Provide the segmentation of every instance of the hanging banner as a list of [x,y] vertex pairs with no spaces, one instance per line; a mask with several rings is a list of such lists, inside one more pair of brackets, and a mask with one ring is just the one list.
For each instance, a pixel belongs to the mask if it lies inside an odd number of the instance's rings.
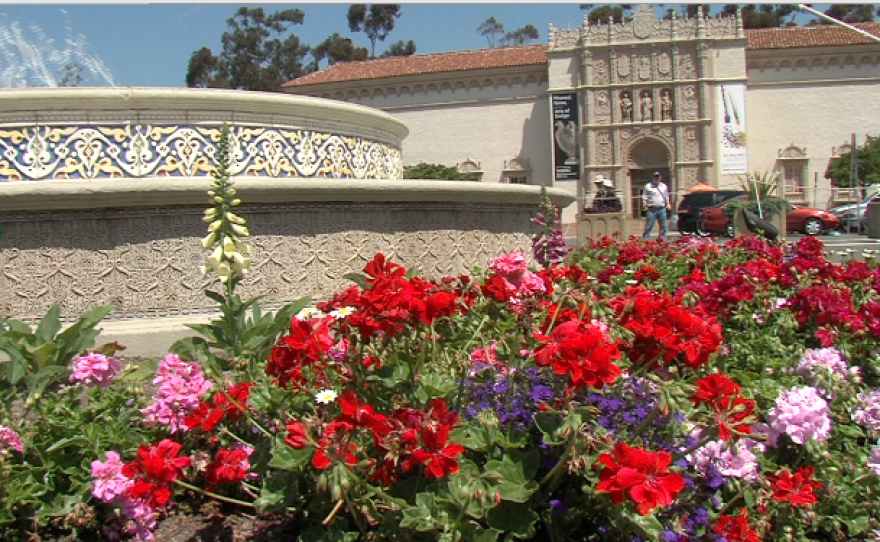
[[551,95],[553,111],[555,180],[578,180],[581,176],[579,140],[578,111],[577,93],[565,93]]
[[721,175],[748,173],[748,160],[746,142],[745,94],[746,90],[744,83],[719,85],[717,98],[718,110],[717,114],[719,130]]

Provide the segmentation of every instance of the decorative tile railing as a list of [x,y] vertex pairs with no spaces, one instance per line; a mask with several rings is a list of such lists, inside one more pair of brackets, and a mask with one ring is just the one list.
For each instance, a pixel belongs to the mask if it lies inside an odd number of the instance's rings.
[[[0,128],[0,181],[68,179],[87,179],[209,176],[214,167],[220,126],[201,126],[134,124],[130,123],[115,125],[38,125]],[[235,125],[232,129],[231,154],[233,158],[232,174],[278,178],[306,177],[311,178],[402,179],[402,158],[400,150],[387,144],[358,137],[297,128],[255,127]]]

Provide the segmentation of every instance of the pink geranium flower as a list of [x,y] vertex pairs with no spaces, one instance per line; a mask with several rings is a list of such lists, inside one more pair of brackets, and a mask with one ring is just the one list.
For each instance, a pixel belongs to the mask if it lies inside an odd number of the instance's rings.
[[90,352],[85,356],[81,356],[76,359],[73,364],[73,373],[70,377],[70,382],[81,382],[87,386],[92,386],[97,385],[104,387],[109,385],[122,369],[121,363],[116,358],[110,357],[94,352]]
[[0,455],[8,455],[10,449],[23,454],[24,448],[23,443],[19,435],[12,429],[2,425],[0,425]]

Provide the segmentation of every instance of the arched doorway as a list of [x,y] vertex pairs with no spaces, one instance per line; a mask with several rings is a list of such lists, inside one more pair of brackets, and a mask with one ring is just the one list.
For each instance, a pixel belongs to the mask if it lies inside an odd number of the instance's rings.
[[647,136],[631,146],[627,159],[627,173],[630,183],[631,211],[633,218],[641,218],[645,212],[642,194],[645,186],[651,179],[653,172],[660,172],[669,189],[669,193],[673,194],[674,190],[670,176],[670,153],[665,144],[658,140]]

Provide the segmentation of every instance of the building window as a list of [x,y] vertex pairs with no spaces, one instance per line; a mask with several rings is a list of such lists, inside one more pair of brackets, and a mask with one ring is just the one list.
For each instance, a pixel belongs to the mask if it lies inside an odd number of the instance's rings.
[[505,160],[502,172],[504,182],[511,184],[530,184],[531,171],[531,167],[528,159],[517,157],[509,160]]
[[480,164],[482,163],[472,158],[469,158],[456,166],[460,173],[468,175],[472,180],[481,181],[484,173]]
[[785,198],[798,202],[808,202],[807,185],[809,159],[805,148],[792,145],[778,151],[777,170],[781,187],[781,191]]

